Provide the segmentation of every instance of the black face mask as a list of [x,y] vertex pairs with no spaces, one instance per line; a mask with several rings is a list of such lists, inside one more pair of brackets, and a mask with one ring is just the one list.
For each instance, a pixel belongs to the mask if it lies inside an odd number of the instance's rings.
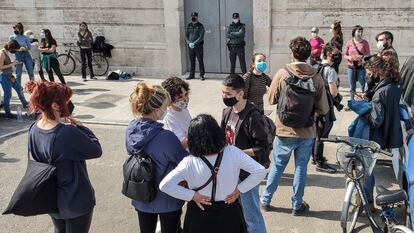
[[15,30],[14,33],[14,34],[19,35],[20,34],[19,31]]
[[223,98],[223,102],[226,106],[231,107],[238,103],[238,99],[237,101],[236,97],[231,97],[229,98]]
[[332,57],[333,62],[335,63],[339,63],[341,60],[341,54],[339,53],[335,54],[333,54]]
[[197,18],[195,17],[193,17],[191,18],[192,22],[196,22],[197,20]]

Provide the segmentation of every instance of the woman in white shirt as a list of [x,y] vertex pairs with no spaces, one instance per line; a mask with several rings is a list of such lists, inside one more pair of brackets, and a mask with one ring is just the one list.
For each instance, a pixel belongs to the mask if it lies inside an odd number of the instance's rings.
[[[166,193],[171,196],[188,202],[183,233],[242,233],[246,232],[244,220],[241,207],[237,199],[241,193],[247,192],[258,184],[264,178],[266,173],[264,167],[262,166],[241,150],[233,146],[226,146],[224,133],[216,121],[212,116],[202,114],[191,120],[188,135],[188,144],[191,155],[184,158],[175,169],[168,174],[162,181],[159,186],[161,191]],[[251,174],[243,181],[239,183],[239,178],[240,168]],[[187,183],[188,187],[184,187],[183,183]],[[212,173],[216,175],[213,179]],[[212,172],[214,169],[216,173]]]
[[188,148],[187,139],[188,128],[191,120],[191,116],[188,109],[189,97],[189,84],[183,80],[177,77],[171,77],[162,82],[162,87],[170,94],[171,98],[171,103],[168,108],[167,113],[163,120],[164,125],[164,129],[172,131],[178,138],[184,148],[186,149]]

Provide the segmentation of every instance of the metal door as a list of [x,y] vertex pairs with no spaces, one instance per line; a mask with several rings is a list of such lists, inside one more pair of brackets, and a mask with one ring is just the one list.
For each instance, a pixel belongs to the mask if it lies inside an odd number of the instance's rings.
[[[191,12],[195,11],[199,13],[198,14],[199,22],[203,24],[205,29],[204,42],[204,54],[203,58],[206,72],[221,73],[220,37],[220,33],[219,0],[185,0],[185,23],[184,27],[186,28],[187,24],[191,22]],[[188,46],[186,46],[187,56],[187,71],[190,71],[189,50]],[[196,58],[196,72],[200,71],[199,70],[198,61]]]
[[[237,12],[239,13],[241,22],[246,24],[246,35],[245,39],[246,43],[245,51],[246,57],[246,65],[249,65],[251,56],[253,51],[253,21],[252,0],[185,0],[184,3],[185,12],[184,14],[185,18],[183,27],[187,28],[187,23],[191,22],[191,12],[195,11],[198,12],[199,17],[199,21],[203,24],[206,31],[204,38],[204,59],[205,71],[208,73],[230,73],[230,67],[229,52],[227,48],[226,28],[232,21],[232,13]],[[190,69],[190,63],[189,59],[188,46],[186,46],[187,68],[188,72]],[[241,73],[239,62],[237,59],[236,72]],[[196,72],[198,72],[198,62],[196,59]]]
[[[249,67],[250,61],[251,56],[253,52],[253,19],[252,0],[220,0],[220,9],[224,9],[222,10],[220,15],[221,29],[222,34],[221,47],[221,55],[222,73],[230,73],[230,65],[229,52],[227,48],[226,28],[232,23],[232,14],[235,12],[239,13],[240,17],[240,22],[246,24],[246,30],[245,39],[246,43],[245,50],[245,57],[247,69]],[[241,73],[240,64],[237,57],[236,64],[236,73]]]

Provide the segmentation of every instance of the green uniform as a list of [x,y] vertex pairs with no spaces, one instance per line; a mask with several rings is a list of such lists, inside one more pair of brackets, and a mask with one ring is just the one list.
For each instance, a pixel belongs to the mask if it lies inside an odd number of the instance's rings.
[[241,45],[245,43],[244,41],[245,35],[245,24],[238,22],[237,24],[233,23],[231,23],[227,30],[226,35],[229,40],[227,43],[229,45]]
[[187,25],[186,36],[186,40],[187,44],[189,43],[193,43],[196,45],[204,40],[204,36],[205,30],[203,24],[202,24],[199,22],[195,23],[190,23]]

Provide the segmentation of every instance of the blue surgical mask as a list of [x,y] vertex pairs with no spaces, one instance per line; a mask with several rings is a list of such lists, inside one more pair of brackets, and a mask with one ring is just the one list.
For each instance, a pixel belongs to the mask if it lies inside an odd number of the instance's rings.
[[266,71],[267,67],[267,63],[265,62],[260,62],[256,64],[256,70],[262,73],[264,73]]
[[41,32],[39,36],[40,36],[40,39],[44,39],[45,37],[45,33],[43,32]]

